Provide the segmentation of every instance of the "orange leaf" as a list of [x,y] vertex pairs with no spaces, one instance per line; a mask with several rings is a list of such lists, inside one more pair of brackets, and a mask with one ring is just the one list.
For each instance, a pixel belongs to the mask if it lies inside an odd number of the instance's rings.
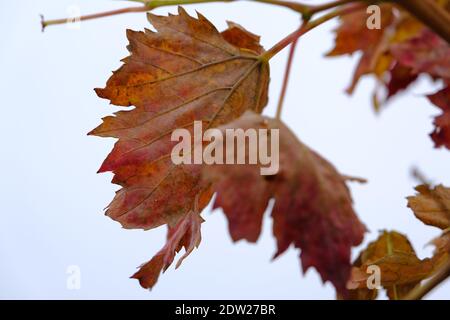
[[169,228],[166,245],[148,262],[141,266],[138,272],[133,275],[132,278],[138,279],[142,287],[147,288],[152,288],[156,283],[161,272],[166,270],[172,263],[176,254],[184,247],[186,251],[184,255],[178,260],[176,267],[178,268],[183,260],[192,252],[194,248],[199,246],[201,239],[200,227],[203,220],[197,212],[189,212],[174,228]]
[[[136,32],[128,30],[130,56],[124,59],[124,65],[112,75],[104,89],[95,89],[99,96],[110,100],[112,104],[123,106],[135,106],[133,110],[119,112],[103,119],[103,123],[90,133],[94,135],[119,139],[100,168],[99,172],[114,171],[113,183],[121,186],[105,214],[121,223],[124,228],[137,228],[150,229],[167,223],[172,227],[191,210],[196,196],[201,194],[200,211],[210,199],[205,186],[199,183],[199,168],[195,166],[174,165],[169,154],[176,143],[171,141],[171,134],[174,129],[185,128],[192,131],[194,120],[203,120],[205,130],[233,120],[249,109],[260,112],[266,104],[269,73],[268,65],[254,51],[257,38],[243,29],[232,26],[232,35],[224,36],[205,18],[200,13],[197,20],[190,16],[180,6],[179,14],[166,17],[149,14],[148,18],[157,31]],[[235,41],[250,36],[254,41]]]
[[419,195],[408,197],[408,207],[412,209],[416,217],[424,223],[433,226],[443,229],[450,228],[450,189],[443,186],[444,185],[439,185],[432,189],[426,185],[421,185],[415,188]]
[[428,277],[431,273],[433,269],[433,262],[429,259],[421,260],[417,257],[413,248],[406,236],[396,232],[388,232],[384,231],[377,240],[369,244],[367,248],[361,253],[352,272],[352,276],[347,286],[351,289],[358,291],[354,295],[360,292],[370,292],[367,286],[367,281],[371,274],[367,273],[368,266],[377,266],[380,271],[380,284],[385,288],[390,299],[400,299],[405,296],[423,279]]

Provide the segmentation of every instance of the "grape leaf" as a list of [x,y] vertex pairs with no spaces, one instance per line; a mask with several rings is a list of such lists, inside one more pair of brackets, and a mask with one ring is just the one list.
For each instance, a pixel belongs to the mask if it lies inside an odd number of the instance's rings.
[[435,247],[435,250],[432,258],[437,268],[437,269],[445,263],[450,259],[450,229],[447,228],[441,235],[433,240],[432,243]]
[[[359,287],[359,284],[355,285],[352,283],[356,280],[352,280],[352,276],[351,276],[347,284],[347,288],[348,289],[346,296],[343,296],[337,293],[337,299],[341,300],[345,299],[346,300],[375,300],[378,295],[378,289],[369,289],[367,286],[363,287]],[[367,260],[368,253],[373,251],[369,251],[372,245],[370,245],[366,250],[362,251],[358,257],[353,263],[352,274],[354,279],[357,273],[360,273],[363,265]]]
[[140,267],[139,271],[134,274],[132,278],[138,279],[142,287],[147,288],[152,288],[156,283],[161,272],[166,270],[172,263],[176,254],[184,247],[186,251],[184,255],[178,260],[176,267],[178,268],[182,262],[194,249],[194,248],[199,246],[201,239],[200,227],[203,220],[197,212],[191,211],[185,217],[181,219],[175,227],[169,228],[167,238],[167,243],[152,259]]
[[[354,73],[352,84],[347,90],[348,94],[353,92],[360,78],[364,75],[373,75],[378,83],[373,94],[374,107],[377,110],[394,96],[406,89],[418,79],[419,75],[426,74],[436,80],[441,80],[446,84],[445,88],[434,95],[429,96],[429,100],[445,112],[435,120],[436,129],[431,135],[436,147],[446,147],[450,150],[450,130],[449,107],[450,93],[447,88],[450,81],[450,45],[404,10],[391,4],[384,4],[381,8],[381,29],[370,30],[366,25],[368,15],[364,9],[342,18],[340,26],[336,30],[336,41],[335,48],[327,55],[336,56],[361,52],[362,56]],[[450,11],[450,3],[446,1],[436,1],[441,5]]]
[[408,197],[408,205],[413,211],[416,217],[424,223],[444,230],[442,235],[432,241],[436,248],[432,259],[435,265],[435,270],[450,258],[450,189],[441,185],[436,186],[432,188],[428,185],[421,185],[416,187],[417,195]]
[[[249,111],[240,118],[219,128],[224,135],[227,129],[279,129],[279,169],[278,174],[262,176],[260,170],[261,164],[250,165],[247,158],[246,164],[226,165],[216,164],[203,166],[203,179],[213,183],[213,189],[218,193],[213,208],[222,208],[228,220],[230,233],[234,241],[245,239],[254,243],[260,235],[263,215],[271,198],[275,199],[272,211],[273,232],[277,242],[276,257],[286,251],[290,245],[301,250],[301,262],[304,273],[310,267],[316,268],[324,281],[331,281],[339,293],[345,294],[345,285],[350,273],[350,257],[351,247],[358,244],[362,241],[365,228],[356,215],[352,207],[352,199],[344,179],[329,162],[298,140],[294,134],[280,121],[261,116]],[[238,144],[235,155],[243,151],[248,158],[248,144]],[[227,142],[226,154],[235,148]],[[272,143],[272,134],[268,139],[268,145]],[[223,143],[219,136],[216,143]]]
[[406,89],[418,79],[418,73],[414,72],[412,68],[405,66],[399,63],[395,63],[389,71],[390,75],[389,79],[386,84],[387,91],[387,99],[391,98],[400,92]]
[[326,56],[332,57],[348,54],[353,54],[361,50],[362,54],[356,68],[351,85],[348,87],[347,92],[352,93],[362,76],[373,72],[381,63],[381,55],[385,46],[385,41],[386,29],[392,24],[394,19],[393,12],[393,6],[388,4],[384,4],[380,6],[381,10],[381,28],[377,29],[369,30],[366,23],[368,16],[365,9],[354,11],[356,12],[340,17],[341,23],[336,32],[335,47]]
[[[260,46],[255,53],[256,41],[253,35],[241,28],[233,27],[233,35],[222,36],[206,18],[199,14],[197,19],[190,16],[180,6],[179,14],[166,17],[149,14],[148,18],[157,31],[136,32],[128,30],[130,56],[124,59],[124,65],[112,75],[104,89],[95,89],[99,96],[110,100],[112,104],[123,106],[136,106],[132,110],[118,112],[103,119],[103,123],[89,134],[104,137],[113,137],[118,139],[113,149],[101,166],[99,172],[113,171],[114,177],[112,182],[122,186],[105,212],[109,217],[121,223],[124,228],[137,228],[150,229],[167,223],[172,227],[192,209],[195,197],[201,193],[200,210],[209,202],[210,194],[199,182],[199,168],[194,166],[174,165],[169,155],[176,142],[171,142],[171,132],[177,128],[185,128],[192,131],[194,120],[203,120],[205,129],[217,126],[238,117],[248,108],[260,113],[267,102],[267,91],[269,76],[268,64],[259,58]],[[241,45],[252,44],[248,47],[236,47],[237,39],[252,37],[253,42],[239,41]]]
[[369,244],[367,248],[360,254],[359,261],[353,269],[351,278],[347,285],[349,289],[356,290],[351,296],[361,297],[370,296],[370,292],[375,293],[367,288],[367,280],[371,274],[367,272],[369,266],[374,265],[380,267],[380,284],[386,289],[388,297],[395,300],[400,299],[407,295],[420,281],[428,277],[433,269],[433,262],[429,259],[420,260],[417,256],[411,244],[405,236],[397,232],[390,232],[384,231],[377,240]]
[[411,68],[418,73],[426,73],[435,78],[450,79],[450,47],[447,42],[428,29],[424,28],[417,36],[411,38],[404,42],[392,44],[390,49],[393,55],[400,64]]
[[431,136],[437,148],[444,146],[450,150],[450,49],[450,45],[428,29],[423,29],[419,35],[401,43],[393,45],[391,49],[392,53],[400,63],[410,69],[414,74],[418,74],[422,73],[430,75],[433,79],[440,79],[444,81],[445,87],[436,93],[428,96],[429,101],[442,110],[443,114],[437,117],[434,122],[435,129]]
[[443,186],[444,185],[439,185],[432,189],[427,185],[421,185],[415,188],[419,194],[414,196],[408,197],[408,207],[412,209],[416,217],[424,223],[428,225],[435,226],[442,229],[450,228],[450,189]]
[[429,95],[428,98],[433,104],[440,108],[443,112],[442,114],[436,117],[434,121],[435,129],[431,134],[431,136],[434,142],[436,147],[444,146],[448,149],[450,149],[450,80],[445,88],[432,95]]

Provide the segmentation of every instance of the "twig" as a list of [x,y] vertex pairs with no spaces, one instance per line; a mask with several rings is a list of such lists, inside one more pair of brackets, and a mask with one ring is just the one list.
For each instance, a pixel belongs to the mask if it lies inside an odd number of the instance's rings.
[[[136,2],[142,3],[143,6],[131,7],[115,10],[80,16],[78,20],[82,21],[111,16],[127,13],[138,12],[143,12],[150,11],[156,8],[160,7],[178,5],[198,4],[202,3],[223,2],[236,2],[241,0],[132,0]],[[351,2],[356,2],[361,0],[343,0],[333,1],[327,4],[317,6],[304,4],[296,2],[283,0],[245,0],[254,2],[265,3],[285,7],[300,13],[304,18],[308,18],[314,14],[333,8],[337,6]],[[42,19],[41,23],[43,31],[48,26],[69,23],[69,19],[65,18],[62,19],[46,20],[41,15]]]
[[359,0],[336,0],[328,3],[323,4],[314,6],[311,10],[310,13],[313,14],[331,9],[336,7],[354,2],[356,2]]
[[286,95],[288,83],[289,83],[289,78],[291,70],[293,59],[298,41],[298,39],[296,39],[291,45],[284,76],[282,87],[276,111],[276,119],[279,120],[281,119],[281,114],[284,100]]
[[450,260],[448,260],[444,266],[429,280],[425,284],[418,286],[409,293],[405,298],[405,300],[419,300],[421,299],[432,290],[443,282],[450,277]]
[[[90,20],[110,16],[117,15],[126,13],[139,12],[145,12],[151,9],[146,6],[130,7],[115,10],[81,16],[79,18],[80,21]],[[41,14],[41,18],[42,32],[48,25],[55,25],[69,23],[69,18],[59,19],[49,20],[45,20]]]

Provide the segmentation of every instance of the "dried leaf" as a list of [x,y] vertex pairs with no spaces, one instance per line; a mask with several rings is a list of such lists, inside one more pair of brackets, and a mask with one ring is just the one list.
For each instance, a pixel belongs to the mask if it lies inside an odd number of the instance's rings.
[[260,44],[260,37],[250,32],[240,25],[234,22],[228,21],[228,29],[227,29],[221,33],[225,40],[239,48],[248,50],[254,52],[252,53],[260,54],[264,52],[263,48]]
[[393,6],[389,4],[380,4],[381,14],[381,29],[368,29],[367,22],[368,15],[365,9],[359,10],[351,14],[341,17],[341,24],[336,30],[335,47],[326,55],[330,57],[356,53],[355,52],[361,51],[362,55],[355,70],[352,82],[347,90],[348,94],[353,92],[362,76],[368,74],[372,73],[382,65],[384,69],[389,67],[389,59],[383,56],[384,50],[387,45],[387,29],[394,22]]
[[[353,92],[361,76],[366,75],[375,76],[377,85],[371,98],[376,112],[390,99],[413,84],[421,74],[426,74],[436,80],[441,79],[447,87],[436,94],[428,97],[431,101],[445,112],[435,120],[436,129],[431,135],[436,147],[446,146],[450,150],[450,123],[449,108],[450,93],[447,88],[450,82],[450,45],[404,10],[391,4],[383,4],[381,14],[381,29],[370,30],[366,25],[367,15],[365,8],[342,18],[340,26],[336,29],[336,47],[328,54],[332,56],[350,54],[360,51],[362,55],[354,74],[352,83],[347,92]],[[438,4],[450,11],[450,6],[448,1],[435,0]]]
[[379,267],[380,271],[380,283],[387,291],[389,298],[394,299],[400,299],[408,294],[420,281],[429,276],[433,269],[433,263],[428,259],[421,260],[417,257],[413,248],[406,236],[396,232],[388,232],[384,231],[377,240],[369,244],[367,248],[360,254],[360,266],[356,265],[352,272],[352,276],[347,286],[351,289],[368,290],[367,283],[370,274],[366,272],[368,267],[373,265]]
[[426,73],[434,77],[446,79],[450,79],[450,47],[447,42],[428,29],[423,29],[417,36],[400,43],[392,44],[390,50],[398,62],[405,66],[413,69],[417,73]]
[[156,283],[161,272],[166,270],[172,263],[176,254],[184,247],[186,251],[184,255],[178,260],[176,267],[178,268],[182,262],[193,250],[195,248],[199,246],[201,239],[200,227],[203,220],[197,212],[190,211],[175,227],[168,229],[167,243],[151,260],[141,266],[138,272],[137,272],[131,277],[139,280],[141,286],[145,288],[152,288]]
[[450,228],[450,189],[443,186],[444,185],[439,185],[432,189],[427,185],[421,185],[415,188],[419,194],[407,198],[408,200],[408,207],[412,209],[416,217],[424,223],[433,226],[443,229]]
[[434,254],[432,258],[436,269],[439,269],[439,267],[445,264],[450,258],[450,229],[446,229],[441,236],[433,240],[432,243],[435,247],[435,249]]
[[[271,198],[275,201],[272,211],[273,225],[273,232],[276,239],[278,249],[275,257],[279,256],[291,245],[301,250],[301,261],[304,273],[310,267],[315,267],[325,281],[331,281],[339,293],[345,294],[345,285],[350,273],[350,255],[351,247],[358,244],[362,241],[365,228],[358,219],[353,209],[351,196],[343,178],[331,164],[298,140],[294,134],[280,121],[257,115],[249,111],[240,118],[220,128],[223,133],[228,129],[278,129],[280,138],[279,147],[279,172],[274,176],[261,176],[260,165],[204,165],[204,180],[213,182],[217,196],[214,207],[223,209],[228,219],[230,232],[234,241],[245,239],[254,243],[260,235],[263,215]],[[236,147],[247,155],[247,144]],[[227,143],[227,152],[235,148]],[[272,143],[272,133],[268,144]]]
[[428,98],[431,102],[442,110],[444,113],[436,117],[434,121],[435,129],[431,135],[431,136],[437,148],[444,146],[448,149],[450,149],[450,80],[446,87],[438,92],[432,95],[428,96]]
[[362,260],[366,258],[367,253],[369,249],[365,249],[367,250],[361,252],[357,259],[354,261],[350,279],[347,285],[347,289],[349,289],[346,296],[342,296],[338,295],[337,298],[341,300],[343,299],[348,300],[375,300],[378,295],[378,289],[369,289],[367,286],[363,287],[359,287],[359,284],[353,285],[354,279],[361,276],[356,275],[362,272],[364,278],[364,273],[361,269],[364,262],[366,262]]
[[432,258],[435,270],[438,270],[440,266],[447,262],[450,257],[450,189],[441,185],[432,188],[428,185],[421,185],[415,188],[420,193],[414,196],[408,197],[408,205],[413,211],[416,217],[424,223],[431,226],[437,227],[445,231],[442,235],[432,241],[436,248]]
[[[208,202],[211,195],[204,185],[199,184],[199,168],[195,166],[173,165],[169,154],[176,143],[171,141],[171,132],[177,128],[185,128],[192,131],[194,120],[203,120],[205,130],[233,120],[249,109],[260,112],[266,104],[269,75],[267,63],[261,60],[255,51],[256,39],[246,31],[233,25],[233,35],[224,36],[205,18],[198,13],[198,20],[190,16],[180,6],[179,14],[166,17],[149,14],[148,18],[157,31],[136,32],[128,30],[130,56],[124,59],[124,65],[112,75],[104,89],[95,89],[99,96],[110,100],[112,104],[123,106],[135,106],[133,110],[119,112],[103,119],[103,123],[90,133],[94,135],[118,138],[117,143],[100,168],[99,172],[114,171],[113,183],[121,186],[105,214],[121,223],[124,228],[137,228],[150,229],[167,223],[172,227],[192,209],[195,197],[201,194],[199,205],[200,211]],[[253,37],[253,42],[239,42],[240,47],[233,45],[245,37]]]
[[389,71],[390,75],[386,85],[387,91],[387,99],[389,99],[397,94],[402,91],[406,89],[413,83],[417,80],[418,74],[414,72],[411,68],[405,66],[397,62]]

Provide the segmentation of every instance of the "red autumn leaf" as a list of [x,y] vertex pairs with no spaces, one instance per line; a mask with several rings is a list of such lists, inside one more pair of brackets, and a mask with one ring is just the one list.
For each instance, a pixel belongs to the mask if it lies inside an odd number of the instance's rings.
[[[130,56],[124,59],[124,65],[112,75],[104,89],[95,89],[99,96],[110,100],[112,104],[123,106],[135,106],[133,110],[119,112],[103,119],[103,123],[90,133],[94,135],[118,138],[117,143],[100,168],[99,172],[114,171],[113,183],[122,186],[107,209],[106,214],[127,228],[137,228],[150,229],[167,223],[173,226],[192,209],[195,197],[201,193],[199,208],[203,208],[209,200],[210,195],[199,182],[199,168],[194,166],[174,165],[169,155],[176,142],[171,141],[171,132],[177,128],[193,129],[194,120],[202,120],[206,129],[225,123],[239,116],[248,109],[260,112],[267,103],[267,90],[269,77],[268,66],[253,50],[256,45],[255,36],[240,28],[233,27],[232,35],[222,36],[206,18],[199,14],[197,19],[190,16],[180,7],[179,14],[166,17],[149,14],[149,19],[157,31],[136,32],[128,30]],[[238,48],[235,44],[252,44],[251,48]],[[237,41],[250,36],[254,41]]]
[[404,42],[393,44],[390,49],[394,57],[403,65],[412,68],[415,73],[426,73],[436,78],[450,79],[450,48],[449,44],[430,30],[425,28],[416,36]]
[[414,37],[405,42],[393,45],[391,49],[392,53],[401,64],[412,70],[415,74],[424,73],[429,75],[435,79],[441,79],[446,83],[446,87],[433,95],[429,95],[427,99],[442,110],[443,114],[437,117],[434,122],[436,129],[431,135],[436,147],[438,148],[443,146],[450,150],[450,90],[448,85],[450,82],[450,45],[428,29],[424,29],[417,37]]
[[[365,228],[358,219],[352,207],[351,196],[344,179],[331,164],[297,139],[295,135],[280,121],[261,116],[248,112],[237,120],[219,128],[223,133],[227,129],[279,129],[279,173],[271,176],[261,176],[260,165],[241,164],[231,165],[203,165],[204,180],[213,182],[217,196],[214,207],[223,209],[228,219],[230,232],[234,241],[245,239],[254,243],[260,235],[263,215],[271,198],[275,201],[272,211],[273,229],[278,248],[275,257],[279,256],[291,245],[301,250],[301,261],[304,273],[310,267],[316,268],[324,281],[331,281],[339,293],[345,294],[345,285],[350,273],[350,257],[351,247],[358,244],[362,241]],[[236,154],[243,151],[248,158],[247,144],[238,144]],[[230,152],[235,147],[227,144],[226,153]],[[272,133],[267,144],[272,144]],[[224,143],[219,138],[217,143]]]
[[[381,10],[381,29],[370,30],[366,25],[368,15],[364,9],[342,18],[340,26],[336,29],[336,46],[328,55],[333,56],[361,52],[362,56],[354,74],[353,81],[347,92],[352,93],[362,75],[369,74],[374,75],[378,83],[373,96],[374,105],[376,110],[394,96],[408,87],[417,80],[419,75],[426,74],[436,80],[440,79],[447,83],[450,81],[450,48],[449,44],[401,8],[391,4],[384,4]],[[443,110],[445,114],[435,119],[436,130],[431,134],[437,148],[443,146],[449,148],[450,141],[448,107],[449,91],[445,89],[430,97],[430,100]],[[446,6],[446,10],[450,9],[446,1],[437,1],[439,5]],[[379,92],[384,89],[385,96],[381,101]]]
[[390,76],[388,81],[386,85],[387,89],[387,99],[391,98],[400,92],[406,89],[413,83],[417,80],[418,74],[413,71],[410,67],[407,67],[399,63],[395,63],[395,65],[391,68],[390,72]]
[[330,57],[351,54],[360,51],[362,55],[355,70],[352,82],[346,92],[352,93],[362,76],[368,74],[372,73],[377,66],[378,61],[386,45],[386,29],[393,23],[393,6],[389,4],[384,4],[380,6],[381,10],[381,29],[369,29],[367,26],[368,15],[365,9],[359,10],[351,14],[341,17],[341,24],[336,30],[335,47],[326,55]]
[[200,227],[203,220],[197,212],[190,211],[174,228],[169,228],[167,238],[167,243],[151,260],[140,267],[139,271],[134,274],[132,278],[138,279],[142,287],[147,288],[152,288],[156,283],[161,272],[166,270],[172,263],[176,255],[183,247],[186,251],[184,255],[178,260],[176,267],[178,268],[182,262],[194,249],[194,248],[199,246],[201,239]]
[[429,100],[443,111],[443,113],[435,118],[434,123],[436,128],[431,135],[436,147],[444,146],[448,149],[450,149],[450,81],[445,88],[434,94],[427,97]]

